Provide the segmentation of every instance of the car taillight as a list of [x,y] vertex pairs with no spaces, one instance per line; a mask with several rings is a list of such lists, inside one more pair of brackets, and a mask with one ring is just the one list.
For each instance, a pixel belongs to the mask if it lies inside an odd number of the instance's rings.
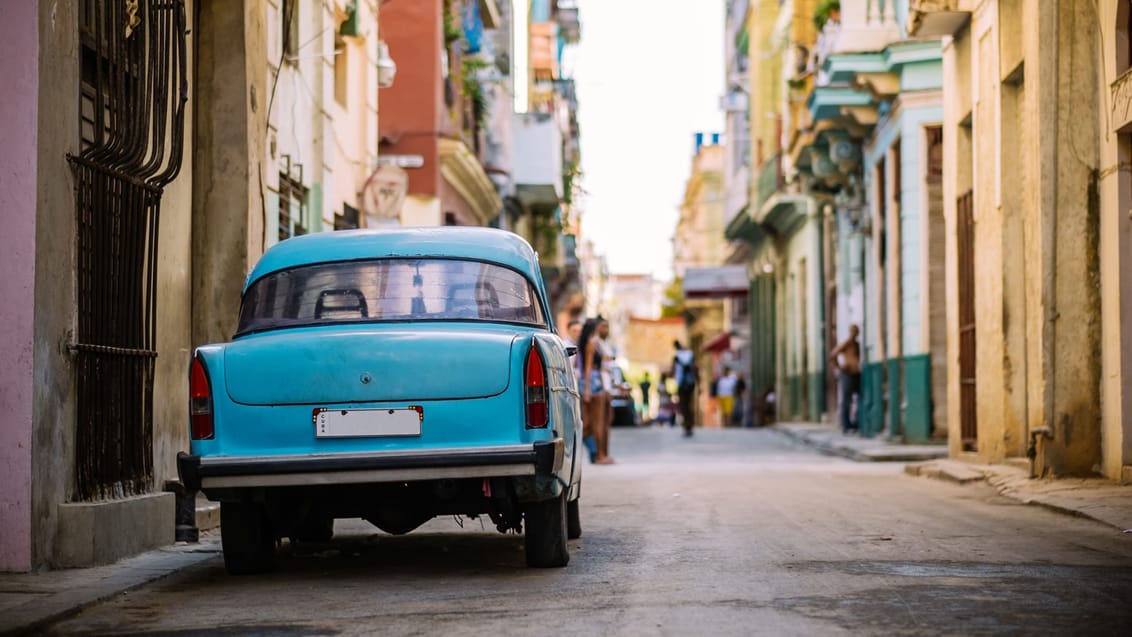
[[538,351],[536,344],[532,341],[525,365],[526,428],[545,428],[548,424],[548,392],[545,367],[541,356]]
[[200,357],[194,357],[190,371],[190,404],[189,408],[191,425],[191,436],[193,440],[209,439],[213,437],[214,433],[211,393],[207,372]]

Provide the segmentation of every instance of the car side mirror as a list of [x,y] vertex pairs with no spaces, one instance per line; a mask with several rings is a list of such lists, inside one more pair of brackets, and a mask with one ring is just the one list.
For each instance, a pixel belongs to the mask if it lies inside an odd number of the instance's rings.
[[568,357],[572,357],[576,355],[578,347],[571,345],[565,347],[565,352]]

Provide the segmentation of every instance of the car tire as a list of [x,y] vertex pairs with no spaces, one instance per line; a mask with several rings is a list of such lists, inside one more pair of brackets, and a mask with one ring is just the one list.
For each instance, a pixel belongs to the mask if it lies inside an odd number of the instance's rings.
[[577,498],[567,503],[567,539],[577,539],[581,537],[582,533],[582,528],[580,520],[580,498]]
[[531,503],[526,506],[524,514],[526,562],[529,567],[542,568],[565,567],[569,561],[567,542],[567,494],[565,490],[560,496],[547,500]]
[[221,535],[223,554],[226,570],[233,575],[247,575],[265,572],[273,569],[275,554],[275,540],[266,513],[260,504],[221,502]]

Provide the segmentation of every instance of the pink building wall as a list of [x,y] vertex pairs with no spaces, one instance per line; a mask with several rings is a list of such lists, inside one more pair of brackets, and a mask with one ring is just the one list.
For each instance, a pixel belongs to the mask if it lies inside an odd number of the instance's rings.
[[0,571],[28,571],[32,564],[31,531],[31,455],[33,408],[33,366],[35,247],[37,204],[37,134],[39,50],[38,0],[4,0],[0,5],[0,75],[7,85],[0,107],[0,191],[0,235],[3,239],[0,260],[0,351],[5,354],[0,368]]

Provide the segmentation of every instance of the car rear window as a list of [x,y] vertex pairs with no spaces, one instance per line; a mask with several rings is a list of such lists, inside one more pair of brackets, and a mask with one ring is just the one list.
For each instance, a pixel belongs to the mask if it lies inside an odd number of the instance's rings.
[[257,280],[248,289],[243,298],[237,335],[270,329],[339,322],[368,322],[422,320],[464,320],[519,323],[545,326],[546,322],[536,289],[522,274],[501,265],[475,261],[444,259],[382,259],[310,265],[272,273]]

